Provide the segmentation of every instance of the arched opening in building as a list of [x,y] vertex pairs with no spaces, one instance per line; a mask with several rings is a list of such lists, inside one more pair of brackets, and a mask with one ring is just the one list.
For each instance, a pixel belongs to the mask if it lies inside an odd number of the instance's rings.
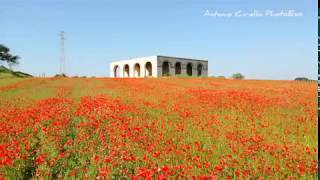
[[134,67],[134,77],[140,77],[140,66],[137,62]]
[[192,63],[188,63],[187,66],[187,74],[188,76],[192,76]]
[[152,76],[152,66],[151,62],[147,62],[145,66],[145,76],[147,77]]
[[119,68],[119,67],[120,66],[116,65],[113,70],[114,74],[114,77],[119,77],[120,76],[119,71],[120,73]]
[[175,65],[175,75],[180,75],[181,73],[181,63],[179,62],[178,61]]
[[129,77],[129,66],[127,63],[124,67],[124,73],[123,77]]
[[170,75],[169,72],[169,62],[165,61],[167,62],[163,62],[162,67],[162,76],[169,76]]
[[202,71],[203,65],[202,64],[198,64],[197,69],[197,75],[200,76],[202,75]]

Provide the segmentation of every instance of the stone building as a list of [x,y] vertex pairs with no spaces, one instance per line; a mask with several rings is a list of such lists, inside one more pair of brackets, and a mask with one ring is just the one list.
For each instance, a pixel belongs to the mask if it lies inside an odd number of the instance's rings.
[[144,57],[125,60],[112,62],[110,65],[110,77],[119,77],[123,78],[131,77],[135,78],[144,77],[152,77],[171,76],[182,75],[196,77],[208,77],[208,61],[204,60],[185,58],[172,57],[166,56],[152,56],[148,57]]

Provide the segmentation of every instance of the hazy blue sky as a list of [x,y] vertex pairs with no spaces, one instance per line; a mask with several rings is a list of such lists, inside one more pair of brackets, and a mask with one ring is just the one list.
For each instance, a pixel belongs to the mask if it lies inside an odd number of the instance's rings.
[[[21,62],[17,69],[38,75],[44,72],[48,75],[56,74],[59,70],[59,32],[63,29],[66,33],[65,49],[67,62],[66,66],[67,74],[72,75],[109,76],[109,65],[110,61],[153,55],[160,55],[202,58],[209,60],[209,74],[229,76],[233,73],[240,72],[249,78],[264,79],[292,79],[298,76],[304,76],[317,79],[317,2],[313,0],[176,0],[142,1],[104,0],[0,0],[0,42],[10,47],[12,51],[22,57]],[[214,17],[204,16],[206,9],[211,12],[232,13],[240,10],[246,12],[272,10],[276,12],[283,10],[293,10],[304,13],[302,17]]]

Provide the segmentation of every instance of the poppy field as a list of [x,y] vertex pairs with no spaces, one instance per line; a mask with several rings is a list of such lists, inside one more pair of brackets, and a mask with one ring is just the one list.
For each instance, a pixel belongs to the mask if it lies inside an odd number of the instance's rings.
[[317,82],[238,80],[207,78],[112,79],[106,78],[32,78],[20,79],[0,79],[0,179],[143,179],[318,179],[318,119]]

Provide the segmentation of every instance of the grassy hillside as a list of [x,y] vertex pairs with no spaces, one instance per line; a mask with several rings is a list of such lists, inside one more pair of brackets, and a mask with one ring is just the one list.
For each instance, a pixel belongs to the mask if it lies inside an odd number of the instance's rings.
[[18,71],[13,71],[9,69],[2,65],[0,65],[0,78],[11,78],[16,77],[21,78],[32,77],[32,75],[22,72]]

